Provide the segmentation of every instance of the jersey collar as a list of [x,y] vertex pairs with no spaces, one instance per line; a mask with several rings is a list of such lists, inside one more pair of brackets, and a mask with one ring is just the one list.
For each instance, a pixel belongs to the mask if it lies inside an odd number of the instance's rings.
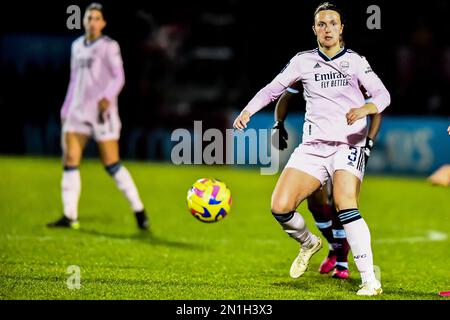
[[86,37],[84,37],[83,42],[83,43],[85,47],[89,47],[91,46],[99,40],[103,38],[104,36],[105,35],[101,35],[101,36],[92,41],[88,43]]
[[347,49],[344,47],[336,54],[331,58],[330,58],[325,54],[318,48],[318,53],[320,57],[321,57],[326,61],[331,61],[336,59],[342,56],[343,55],[347,52]]

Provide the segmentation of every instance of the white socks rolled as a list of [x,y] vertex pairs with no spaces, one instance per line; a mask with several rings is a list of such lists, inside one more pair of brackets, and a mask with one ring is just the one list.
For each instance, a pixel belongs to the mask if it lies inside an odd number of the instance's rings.
[[134,212],[139,212],[144,210],[144,206],[140,198],[138,191],[132,178],[128,170],[118,162],[111,165],[105,167],[105,168],[115,181],[118,188],[125,196]]
[[61,182],[62,190],[62,195],[63,211],[65,216],[71,220],[76,221],[78,218],[78,203],[80,195],[81,189],[81,182],[80,173],[78,167],[73,166],[65,166],[62,177],[62,184]]
[[371,238],[370,231],[367,224],[360,214],[358,209],[348,209],[339,211],[338,216],[342,223],[353,255],[356,266],[361,275],[362,282],[371,282],[375,280],[375,276],[373,264],[373,257],[371,247]]
[[275,218],[280,224],[285,232],[301,244],[303,248],[310,248],[316,244],[317,240],[308,229],[305,222],[304,218],[296,211],[291,212],[286,214],[282,214],[272,213]]

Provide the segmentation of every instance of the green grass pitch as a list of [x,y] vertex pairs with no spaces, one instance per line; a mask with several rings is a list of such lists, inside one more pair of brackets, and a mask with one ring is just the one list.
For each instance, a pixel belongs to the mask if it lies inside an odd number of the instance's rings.
[[[181,166],[140,162],[125,162],[135,180],[151,218],[152,231],[149,235],[138,232],[128,204],[97,160],[86,160],[81,164],[82,192],[80,203],[80,230],[48,230],[44,224],[61,216],[60,189],[61,164],[59,159],[1,157],[0,200],[0,299],[359,299],[355,294],[360,280],[352,259],[350,264],[351,276],[349,280],[339,280],[317,273],[318,266],[327,253],[326,246],[313,258],[309,270],[303,277],[295,280],[289,278],[289,267],[298,250],[297,244],[285,235],[270,213],[270,198],[277,176],[261,176],[258,170],[205,166]],[[450,242],[450,189],[430,186],[424,179],[367,176],[362,188],[360,209],[371,230],[375,264],[380,268],[384,292],[382,296],[368,299],[446,299],[438,296],[439,291],[450,290],[449,252]],[[200,177],[216,177],[226,182],[232,191],[233,205],[231,212],[225,220],[214,224],[204,224],[193,218],[187,210],[185,197],[189,186]],[[67,289],[67,268],[72,265],[80,266],[81,289]],[[303,203],[299,209],[306,218],[310,229],[319,234],[306,207]]]

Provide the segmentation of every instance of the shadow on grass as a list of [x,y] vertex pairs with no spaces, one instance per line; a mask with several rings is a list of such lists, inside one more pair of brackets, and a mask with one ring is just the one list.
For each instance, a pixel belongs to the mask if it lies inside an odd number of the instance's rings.
[[359,284],[360,284],[360,280],[351,278],[345,280],[332,278],[330,275],[322,275],[317,273],[317,274],[311,276],[311,275],[299,278],[300,279],[288,279],[284,281],[280,281],[272,283],[272,285],[278,287],[282,287],[291,289],[308,290],[317,291],[318,288],[321,287],[325,290],[331,289],[335,288],[337,291],[357,289]]
[[110,238],[110,239],[123,240],[138,241],[152,245],[159,246],[164,246],[181,249],[196,250],[208,250],[207,246],[198,244],[176,241],[165,239],[158,236],[149,231],[141,231],[134,234],[130,234],[112,233],[106,232],[90,229],[81,228],[78,232],[94,236]]
[[391,288],[388,286],[383,286],[383,294],[375,297],[361,297],[356,295],[356,291],[361,283],[360,279],[350,278],[346,280],[332,278],[326,275],[314,275],[314,276],[275,282],[272,285],[279,288],[293,289],[307,292],[308,291],[314,292],[321,291],[321,299],[329,300],[342,299],[342,295],[348,295],[343,299],[356,300],[372,299],[377,300],[438,300],[442,297],[438,296],[438,292],[429,292],[417,290],[407,290],[396,288]]

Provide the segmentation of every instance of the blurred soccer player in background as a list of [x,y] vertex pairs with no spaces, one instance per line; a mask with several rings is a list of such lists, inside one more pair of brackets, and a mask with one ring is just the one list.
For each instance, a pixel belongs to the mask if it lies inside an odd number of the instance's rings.
[[[308,208],[312,214],[318,228],[329,243],[329,251],[328,255],[321,264],[319,268],[319,273],[326,274],[333,270],[332,277],[346,280],[349,276],[348,261],[348,254],[350,249],[343,226],[338,218],[332,197],[332,185],[329,179],[326,185],[316,191],[307,198]],[[288,112],[288,108],[294,97],[302,90],[300,81],[290,86],[282,95],[277,102],[275,109],[275,123],[273,127],[272,143],[277,149],[282,150],[287,149],[288,133],[284,125]],[[381,114],[372,114],[370,117],[370,124],[364,149],[366,166],[376,137],[379,131],[381,123]],[[366,103],[370,102],[370,98],[364,87],[361,87]],[[341,47],[345,46],[341,38]]]
[[[272,196],[271,210],[274,216],[288,235],[300,243],[300,251],[291,266],[290,273],[291,277],[298,278],[307,270],[311,257],[321,248],[321,239],[309,231],[303,218],[296,209],[304,200],[321,187],[331,178],[333,185],[333,197],[340,221],[343,225],[357,268],[361,275],[362,283],[356,294],[367,296],[382,294],[381,282],[375,277],[373,262],[370,231],[358,208],[359,192],[364,173],[364,150],[367,133],[367,115],[381,113],[390,103],[390,95],[382,82],[371,68],[366,59],[353,51],[340,46],[340,40],[343,30],[340,11],[333,4],[323,3],[315,10],[313,31],[316,36],[319,47],[313,50],[297,53],[275,79],[257,93],[235,120],[233,126],[243,131],[253,114],[281,96],[285,90],[295,82],[302,81],[306,103],[306,111],[302,142],[292,154],[290,159],[280,176]],[[361,84],[371,96],[371,102],[366,103],[360,88]]]
[[79,167],[84,147],[89,138],[93,137],[97,144],[101,160],[106,170],[113,178],[117,186],[123,193],[129,202],[137,220],[138,228],[146,230],[150,225],[137,189],[129,172],[120,162],[118,141],[120,136],[121,124],[118,111],[118,96],[124,84],[124,75],[123,64],[119,45],[116,41],[102,34],[106,22],[103,15],[103,6],[97,3],[93,3],[87,7],[83,21],[85,34],[74,41],[71,48],[71,60],[70,81],[65,99],[61,111],[63,161],[64,169],[62,179],[62,189],[63,217],[56,221],[48,224],[49,227],[64,227],[79,228],[78,215],[78,204],[81,188],[81,181]]

